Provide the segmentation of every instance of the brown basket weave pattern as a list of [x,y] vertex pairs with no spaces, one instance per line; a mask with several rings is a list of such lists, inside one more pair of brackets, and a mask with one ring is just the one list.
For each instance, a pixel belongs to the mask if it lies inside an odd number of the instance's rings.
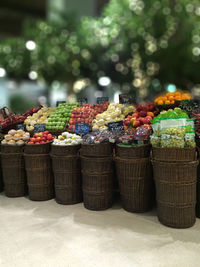
[[26,170],[39,169],[47,169],[51,168],[51,159],[49,155],[50,154],[24,154],[26,169]]
[[49,153],[51,148],[51,143],[53,142],[49,142],[47,143],[35,145],[26,144],[24,148],[24,152],[27,154],[47,154]]
[[107,209],[111,207],[113,203],[113,192],[114,182],[113,175],[112,173],[108,173],[100,174],[101,173],[92,174],[88,172],[84,172],[82,173],[83,177],[83,195],[84,205],[87,209],[94,210],[103,210]]
[[56,155],[71,156],[75,156],[77,155],[79,151],[81,146],[79,145],[69,146],[53,145],[52,143],[51,148],[51,154]]
[[54,185],[53,172],[51,166],[51,159],[49,155],[50,154],[24,154],[25,162],[29,192],[29,198],[32,200],[39,201],[43,201],[51,199],[54,197]]
[[5,187],[5,192],[8,197],[20,197],[26,195],[27,192],[26,187],[27,185],[24,164],[24,160],[22,154],[18,153],[14,154],[14,153],[7,154],[2,152],[1,157],[2,169],[3,179]]
[[113,170],[113,161],[112,157],[96,158],[97,157],[92,158],[81,156],[81,167],[83,171],[87,171],[89,173],[100,173],[98,174],[112,172]]
[[153,160],[152,162],[154,167],[154,175],[155,179],[163,180],[164,181],[172,182],[177,183],[175,182],[188,183],[193,182],[197,180],[197,169],[198,161],[177,163],[175,162],[165,162],[157,161]]
[[3,144],[5,145],[1,145],[1,152],[4,153],[23,153],[24,147],[23,145],[11,145]]
[[124,159],[117,157],[115,158],[117,173],[118,177],[148,177],[152,175],[152,169],[151,162],[149,158],[133,159]]
[[195,161],[197,157],[196,150],[196,148],[165,148],[153,147],[152,150],[152,158],[155,160],[164,161],[168,161],[172,162],[174,161],[178,162],[182,161],[186,162],[187,161]]
[[30,200],[37,201],[44,201],[49,200],[53,198],[54,198],[54,188],[53,183],[52,185],[46,186],[29,186],[29,196]]
[[82,156],[91,157],[107,157],[112,156],[113,148],[112,149],[112,144],[108,143],[102,143],[98,144],[82,144],[81,149],[81,154]]
[[199,163],[197,170],[198,168],[197,177],[197,192],[196,190],[197,194],[197,198],[196,211],[196,215],[199,219],[200,217],[200,165]]
[[81,184],[82,184],[81,180],[81,176],[80,172],[75,171],[77,172],[54,172],[55,185],[55,189],[56,201],[60,204],[65,204],[67,205],[74,204],[78,203],[82,201],[82,189]]
[[69,171],[80,170],[80,166],[81,166],[80,162],[80,158],[76,156],[72,157],[68,156],[56,156],[51,154],[53,168],[54,172],[63,170],[64,171]]
[[136,158],[136,159],[149,157],[150,156],[151,146],[149,145],[145,145],[129,147],[118,145],[116,145],[116,156],[118,157],[127,159],[128,158]]
[[15,184],[9,184],[5,183],[5,193],[7,197],[22,197],[26,195],[27,195],[28,190],[27,186],[28,185],[23,183]]
[[158,202],[157,212],[158,214],[158,218],[161,223],[167,226],[175,228],[188,228],[193,226],[196,220],[195,211],[195,206],[193,205],[184,206],[178,207],[180,206],[174,206],[167,204]]
[[197,161],[189,162],[162,162],[153,160],[153,162],[155,185],[156,183],[156,195],[158,206],[158,217],[160,221],[165,225],[176,228],[186,228],[190,227],[194,224],[195,220],[196,189],[197,171]]

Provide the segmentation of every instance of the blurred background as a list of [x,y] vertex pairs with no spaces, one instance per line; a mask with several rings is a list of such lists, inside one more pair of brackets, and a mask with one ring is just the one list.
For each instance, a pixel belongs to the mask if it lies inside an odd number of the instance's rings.
[[144,101],[151,100],[155,95],[165,91],[173,92],[177,88],[191,92],[196,97],[200,97],[200,5],[199,0],[84,0],[1,0],[0,7],[0,107],[7,105],[16,113],[24,112],[31,106],[36,106],[40,103],[54,106],[58,100],[67,100],[72,102],[81,97],[87,97],[89,103],[96,103],[96,97],[109,96],[111,101],[118,101],[118,93],[130,94],[138,101]]

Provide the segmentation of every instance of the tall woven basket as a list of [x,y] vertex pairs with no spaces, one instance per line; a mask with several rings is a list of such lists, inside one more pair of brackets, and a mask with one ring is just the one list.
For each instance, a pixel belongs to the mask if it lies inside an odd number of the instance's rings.
[[54,184],[53,173],[51,165],[51,159],[49,154],[24,154],[25,162],[27,177],[29,192],[29,197],[31,200],[38,201],[42,201],[49,200],[53,198],[54,198]]
[[200,164],[198,165],[197,180],[197,197],[196,212],[196,217],[199,218],[200,218]]
[[51,154],[57,156],[55,155],[60,156],[77,156],[77,155],[79,151],[81,146],[80,145],[68,146],[56,145],[52,144],[51,147]]
[[158,210],[158,218],[162,224],[170,227],[177,228],[187,228],[192,226],[195,222],[196,189],[197,175],[197,167],[198,163],[197,161],[189,162],[165,162],[157,161],[153,160],[154,177],[156,186],[156,195]]
[[130,212],[139,212],[137,213],[145,212],[151,209],[153,205],[154,195],[154,187],[152,175],[152,168],[151,163],[149,158],[133,159],[127,159],[116,157],[115,162],[119,184],[120,193],[122,202],[122,205],[124,209]]
[[83,180],[83,199],[85,208],[96,211],[105,210],[111,207],[113,203],[113,193],[114,181],[112,172],[108,173],[91,173],[84,171],[82,172]]
[[[4,191],[3,190],[3,179],[2,172],[1,163],[0,166],[0,192]],[[0,155],[0,164],[1,162],[1,153]]]
[[21,197],[26,195],[27,193],[27,185],[25,171],[23,154],[21,153],[1,153],[1,161],[2,169],[3,179],[5,190],[5,194],[9,197]]
[[71,156],[59,156],[51,154],[55,184],[55,190],[56,202],[60,204],[67,205],[69,205],[79,203],[82,201],[81,175],[80,160],[80,158],[73,153],[74,156],[70,157]]

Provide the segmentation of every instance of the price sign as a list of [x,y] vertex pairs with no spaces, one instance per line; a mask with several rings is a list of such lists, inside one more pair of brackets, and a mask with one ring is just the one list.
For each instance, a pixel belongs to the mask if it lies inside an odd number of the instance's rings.
[[124,104],[130,104],[134,103],[134,97],[130,95],[122,94],[120,94],[119,97],[119,103]]
[[97,97],[97,104],[101,104],[109,101],[109,98],[107,97]]
[[57,101],[56,103],[56,107],[60,106],[59,105],[59,104],[63,104],[67,102],[65,101]]
[[16,129],[19,130],[27,131],[26,130],[26,125],[24,124],[18,124],[17,126],[16,124]]
[[2,127],[0,123],[0,134],[2,131]]
[[46,124],[35,124],[34,127],[34,133],[37,133],[42,132],[46,130]]
[[109,131],[117,132],[122,131],[124,130],[123,121],[117,121],[119,122],[114,122],[108,123],[108,127]]
[[88,103],[88,99],[86,98],[79,98],[78,101],[80,104],[80,105],[87,104]]
[[75,133],[80,135],[84,135],[88,133],[89,133],[90,127],[89,129],[89,124],[87,123],[76,123],[75,126]]

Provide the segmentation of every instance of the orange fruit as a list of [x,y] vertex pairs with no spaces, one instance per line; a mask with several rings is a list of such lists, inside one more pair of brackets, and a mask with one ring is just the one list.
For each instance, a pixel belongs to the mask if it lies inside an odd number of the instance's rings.
[[159,105],[163,105],[163,100],[158,100],[157,103]]
[[165,96],[163,97],[162,98],[163,101],[167,101],[167,97]]
[[182,99],[184,100],[192,98],[191,97],[189,94],[185,93],[183,94],[182,95]]
[[176,96],[181,96],[181,93],[178,91],[177,91],[173,94]]
[[169,102],[172,104],[174,104],[176,102],[173,100]]
[[170,102],[171,101],[167,100],[166,99],[165,104],[170,104]]
[[176,95],[175,100],[180,101],[182,101],[182,97],[178,96],[177,97]]
[[170,96],[167,98],[171,101],[174,100],[174,96]]

